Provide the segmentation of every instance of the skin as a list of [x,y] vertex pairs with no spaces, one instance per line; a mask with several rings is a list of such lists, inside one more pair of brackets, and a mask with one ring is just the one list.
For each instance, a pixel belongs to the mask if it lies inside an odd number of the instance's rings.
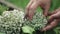
[[60,8],[57,9],[52,12],[53,13],[48,12],[50,7],[51,0],[30,0],[30,1],[27,6],[26,8],[26,12],[25,17],[26,18],[30,20],[32,20],[34,13],[37,7],[40,6],[43,10],[43,15],[47,17],[47,16],[51,16],[50,17],[48,21],[48,23],[51,23],[49,24],[44,28],[43,27],[42,31],[46,31],[51,29],[57,25],[60,20],[59,16],[60,18]]
[[41,6],[42,10],[43,8],[43,13],[46,17],[47,16],[50,6],[50,0],[44,1],[46,0],[30,0],[30,1],[27,6],[26,9],[26,16],[24,17],[26,17],[30,20],[32,20],[33,16],[35,11],[38,6]]
[[51,29],[58,25],[58,24],[60,21],[60,8],[57,9],[51,13],[50,12],[48,16],[50,16],[48,22],[49,23],[46,27],[42,29],[42,31],[46,31]]

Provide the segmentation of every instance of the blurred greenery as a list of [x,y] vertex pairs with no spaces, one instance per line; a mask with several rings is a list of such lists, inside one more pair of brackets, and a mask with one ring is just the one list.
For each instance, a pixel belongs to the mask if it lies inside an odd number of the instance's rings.
[[[29,1],[30,0],[6,0],[16,5],[17,6],[22,8],[25,9]],[[37,9],[38,11],[42,11],[42,10],[39,6]]]
[[60,7],[60,0],[51,0],[51,4],[50,11],[52,11]]
[[2,5],[0,5],[0,15],[1,15],[3,11],[7,10],[7,7],[6,7]]
[[6,33],[0,32],[0,34],[4,34]]
[[14,4],[19,7],[25,8],[25,7],[29,1],[30,0],[6,0]]
[[[6,0],[16,5],[17,6],[23,8],[24,10],[27,4],[28,4],[29,0]],[[60,0],[52,0],[52,4],[50,9],[51,11],[59,7],[60,7]],[[56,34],[60,34],[60,25],[60,23],[57,27],[52,30],[47,31],[46,34]],[[6,11],[7,7],[0,5],[0,15],[5,9]],[[39,11],[43,10],[39,7],[36,9]],[[59,26],[59,27],[58,28],[58,26]],[[59,32],[59,33],[58,33],[58,32]]]

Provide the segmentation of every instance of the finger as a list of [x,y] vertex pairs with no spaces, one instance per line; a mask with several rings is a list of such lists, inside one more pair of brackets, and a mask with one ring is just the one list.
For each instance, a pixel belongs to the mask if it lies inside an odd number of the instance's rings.
[[27,8],[31,6],[34,1],[32,0],[30,0],[27,6],[25,7]]
[[60,12],[60,8],[57,9],[53,11],[48,13],[48,16],[50,16],[57,13],[58,12]]
[[32,4],[33,4],[33,0],[30,0],[26,7],[25,12],[26,16],[29,12],[29,9]]
[[29,20],[32,20],[34,13],[36,9],[36,8],[40,5],[36,3],[38,2],[34,2],[29,9]]
[[55,13],[60,12],[60,8],[59,8],[55,10],[50,14],[57,14]]
[[57,19],[55,20],[48,25],[44,28],[43,27],[42,31],[46,31],[51,29],[55,27],[56,25],[57,27],[57,25],[60,20],[60,19]]
[[57,13],[50,16],[48,22],[49,23],[53,21],[55,19],[60,19],[60,12],[57,12]]

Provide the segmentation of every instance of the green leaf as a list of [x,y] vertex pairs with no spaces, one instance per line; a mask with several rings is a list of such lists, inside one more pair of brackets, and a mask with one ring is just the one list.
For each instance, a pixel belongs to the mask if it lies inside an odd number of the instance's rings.
[[32,28],[28,26],[24,26],[23,25],[22,30],[24,33],[29,33],[29,34],[33,32],[34,30],[35,32],[34,28]]
[[6,34],[1,32],[0,32],[0,34]]

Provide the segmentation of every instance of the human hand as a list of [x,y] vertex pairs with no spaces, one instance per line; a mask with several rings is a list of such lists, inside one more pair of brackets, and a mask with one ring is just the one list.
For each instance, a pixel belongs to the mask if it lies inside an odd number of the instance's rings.
[[54,12],[49,18],[48,21],[49,24],[47,26],[42,29],[42,31],[46,31],[51,29],[58,25],[58,24],[60,21],[60,8],[55,11]]
[[45,16],[47,16],[47,12],[45,11],[48,11],[50,6],[50,0],[30,0],[30,1],[27,6],[26,9],[26,13],[25,17],[29,17],[28,18],[30,21],[33,17],[35,11],[38,6],[40,6],[43,10]]

